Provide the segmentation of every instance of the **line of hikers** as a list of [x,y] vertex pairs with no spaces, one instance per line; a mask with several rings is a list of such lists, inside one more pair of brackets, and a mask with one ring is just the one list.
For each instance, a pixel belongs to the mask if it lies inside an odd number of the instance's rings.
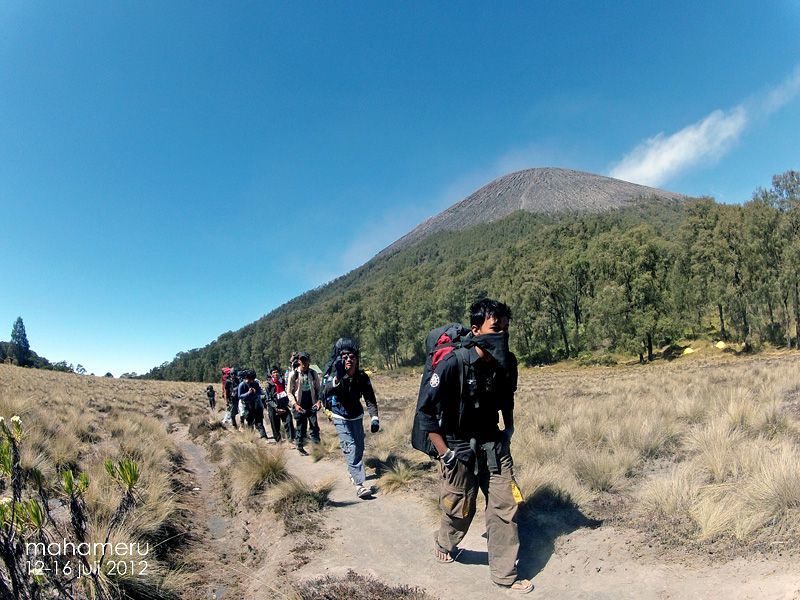
[[[509,348],[510,307],[501,302],[485,298],[471,304],[469,328],[455,322],[429,331],[425,344],[427,359],[420,385],[410,444],[439,463],[439,492],[440,524],[434,535],[433,554],[438,563],[454,563],[460,556],[459,546],[475,517],[478,490],[485,496],[485,522],[491,580],[497,585],[520,594],[532,591],[534,583],[517,575],[518,557],[520,546],[517,521],[523,497],[514,477],[511,441],[514,431],[514,398],[517,386],[517,359]],[[365,487],[363,410],[362,397],[370,413],[372,433],[379,430],[377,403],[369,376],[359,368],[359,349],[353,340],[343,338],[337,341],[322,376],[311,369],[308,353],[294,354],[286,377],[274,366],[262,392],[253,370],[246,371],[237,386],[235,370],[228,371],[225,392],[233,425],[237,414],[266,437],[256,398],[266,398],[274,441],[280,439],[280,424],[302,453],[307,427],[311,427],[311,440],[320,439],[316,413],[323,408],[332,418],[356,493],[361,499],[371,495],[372,489]],[[295,432],[292,428],[292,414],[298,425]],[[214,399],[210,391],[209,400],[213,409]],[[503,429],[498,426],[502,415]]]
[[[271,367],[269,377],[263,382],[257,379],[255,370],[224,367],[222,371],[222,386],[226,407],[223,423],[237,427],[236,416],[240,418],[238,429],[252,428],[269,443],[282,442],[284,432],[287,441],[303,455],[309,454],[304,448],[308,437],[312,443],[320,443],[319,413],[323,411],[335,426],[344,458],[357,496],[362,499],[372,496],[372,488],[365,485],[366,476],[363,460],[365,441],[362,398],[370,416],[370,427],[372,434],[378,432],[380,427],[377,402],[370,378],[359,366],[359,346],[350,338],[340,338],[334,345],[330,359],[322,373],[312,368],[310,355],[306,352],[293,352],[290,359],[290,367],[284,374],[277,365]],[[207,392],[210,408],[214,411],[216,404],[214,385],[208,385]],[[265,407],[272,436],[268,436],[264,423]]]

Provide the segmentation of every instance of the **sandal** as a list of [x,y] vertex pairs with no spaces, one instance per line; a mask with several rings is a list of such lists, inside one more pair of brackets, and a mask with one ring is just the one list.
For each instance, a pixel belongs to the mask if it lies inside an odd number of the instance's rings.
[[434,555],[437,561],[441,563],[450,563],[454,562],[454,559],[449,552],[442,550],[437,546],[434,549]]
[[512,584],[508,585],[496,583],[495,584],[517,593],[526,594],[530,592],[535,588],[533,582],[527,579],[516,579]]

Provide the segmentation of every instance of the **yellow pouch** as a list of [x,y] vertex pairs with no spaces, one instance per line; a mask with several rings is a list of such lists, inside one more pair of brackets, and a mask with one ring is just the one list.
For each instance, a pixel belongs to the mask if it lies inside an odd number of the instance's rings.
[[518,504],[522,503],[524,500],[522,493],[515,481],[512,480],[512,494],[515,501]]

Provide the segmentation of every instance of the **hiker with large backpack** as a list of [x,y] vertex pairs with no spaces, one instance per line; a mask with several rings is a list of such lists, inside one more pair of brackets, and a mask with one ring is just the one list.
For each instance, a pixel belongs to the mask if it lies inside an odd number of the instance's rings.
[[287,391],[289,398],[289,403],[294,412],[294,417],[296,424],[296,433],[295,437],[297,449],[303,455],[307,454],[304,448],[306,435],[309,428],[312,442],[317,443],[321,440],[317,416],[318,409],[322,408],[320,395],[321,385],[320,377],[316,371],[310,368],[310,355],[306,352],[298,353],[299,367],[291,372],[287,385]]
[[216,402],[216,393],[212,384],[209,384],[207,387],[206,392],[209,403],[209,408],[214,411]]
[[[482,491],[486,500],[485,518],[491,581],[515,592],[527,593],[533,589],[532,581],[517,578],[516,564],[519,550],[517,519],[522,496],[514,478],[510,444],[514,428],[513,413],[518,363],[508,347],[508,327],[512,312],[504,303],[484,298],[470,307],[470,332],[455,326],[432,331],[428,338],[437,336],[435,342],[428,341],[429,360],[422,380],[412,432],[412,445],[438,459],[440,464],[439,506],[442,512],[439,527],[434,536],[434,556],[441,563],[452,563],[457,556],[457,547],[467,532],[475,515],[478,490]],[[499,430],[499,413],[503,416],[504,430]]]
[[242,424],[246,422],[247,428],[255,428],[262,439],[268,438],[263,423],[263,403],[262,399],[263,391],[256,377],[256,372],[252,369],[248,369],[243,372],[243,381],[240,382],[238,389],[239,404],[243,409]]
[[324,395],[326,407],[329,411],[340,440],[340,446],[348,467],[350,478],[356,489],[356,495],[363,499],[372,495],[372,489],[364,485],[366,477],[363,460],[365,437],[363,422],[364,411],[361,399],[365,401],[371,420],[371,432],[376,433],[380,429],[377,402],[370,378],[359,366],[359,346],[350,338],[341,338],[335,343],[330,362],[326,369],[324,380]]
[[239,404],[238,391],[239,385],[238,368],[232,368],[225,379],[224,387],[227,407],[226,421],[229,421],[235,429],[237,426],[236,417],[239,413]]
[[300,365],[300,361],[298,357],[300,352],[293,351],[290,357],[289,364],[284,375],[284,379],[287,383],[291,377],[292,372],[297,370]]
[[221,381],[222,397],[225,402],[225,411],[222,422],[224,424],[230,424],[231,420],[230,405],[229,390],[227,380],[231,371],[231,367],[223,367]]
[[270,375],[265,384],[265,391],[267,396],[268,416],[275,442],[280,442],[282,438],[281,433],[281,423],[286,433],[287,441],[294,444],[295,430],[291,412],[289,409],[289,400],[285,382],[278,366],[273,366],[270,371]]

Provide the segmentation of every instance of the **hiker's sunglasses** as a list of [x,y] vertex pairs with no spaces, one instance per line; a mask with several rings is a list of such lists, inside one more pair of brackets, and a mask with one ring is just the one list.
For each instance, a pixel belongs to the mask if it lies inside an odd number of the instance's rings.
[[348,359],[353,359],[357,358],[357,354],[350,352],[341,352],[340,354],[341,358],[345,359],[350,358]]

